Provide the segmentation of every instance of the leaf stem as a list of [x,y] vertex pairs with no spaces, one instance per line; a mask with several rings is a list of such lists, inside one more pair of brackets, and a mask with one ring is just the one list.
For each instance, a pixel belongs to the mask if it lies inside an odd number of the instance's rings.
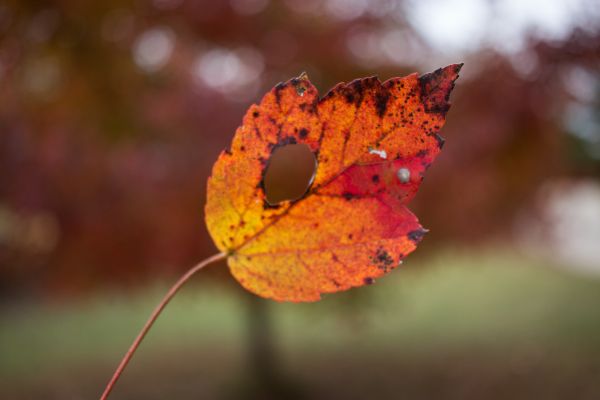
[[154,323],[163,310],[183,285],[197,272],[210,264],[228,257],[226,253],[218,253],[200,262],[186,272],[169,290],[154,310],[123,358],[108,383],[100,399],[106,400],[127,365],[133,356],[135,352]]

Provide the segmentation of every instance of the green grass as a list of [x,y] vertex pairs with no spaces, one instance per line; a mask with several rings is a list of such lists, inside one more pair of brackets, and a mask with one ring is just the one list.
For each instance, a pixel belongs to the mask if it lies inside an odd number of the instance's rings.
[[[425,260],[407,260],[405,266],[371,286],[325,297],[321,302],[305,304],[267,303],[274,322],[276,345],[287,365],[312,365],[310,359],[328,357],[339,358],[350,352],[355,359],[401,354],[416,359],[451,353],[479,352],[503,357],[516,354],[541,354],[556,359],[595,360],[600,354],[600,280],[577,276],[510,252],[495,249],[488,251],[445,251]],[[89,384],[95,388],[105,380],[167,287],[161,284],[132,294],[101,293],[75,304],[46,306],[37,303],[5,311],[0,316],[0,386],[16,389],[24,383],[66,380],[72,374],[86,375],[88,370],[97,373]],[[204,283],[199,278],[183,290],[168,307],[140,349],[127,373],[141,383],[149,370],[193,364],[191,368],[197,375],[205,368],[215,374],[227,376],[232,368],[239,370],[244,362],[247,310],[242,296],[216,283]]]

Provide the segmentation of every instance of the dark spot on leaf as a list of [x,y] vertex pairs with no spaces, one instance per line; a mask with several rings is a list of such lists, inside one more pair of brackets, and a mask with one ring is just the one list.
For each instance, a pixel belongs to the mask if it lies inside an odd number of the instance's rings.
[[381,247],[379,247],[374,257],[370,257],[372,263],[376,265],[382,271],[386,272],[393,266],[394,262],[393,258]]
[[257,118],[259,116],[259,112],[258,111],[254,111],[252,115],[253,115],[254,118]]
[[366,285],[370,285],[374,283],[374,279],[371,277],[365,277],[364,280],[364,282]]
[[241,146],[240,149],[240,151],[244,152],[246,150],[245,147],[246,146]]
[[376,174],[371,177],[373,178],[371,178],[373,183],[379,183],[380,179],[379,175]]
[[425,157],[428,153],[428,151],[426,150],[421,150],[415,155],[420,158],[421,158]]
[[232,155],[232,153],[230,149],[225,149],[224,152],[228,155]]
[[392,258],[383,248],[379,248],[377,252],[376,257],[377,261],[382,265],[386,267],[391,266],[394,262]]
[[380,118],[384,115],[387,108],[387,104],[389,99],[389,93],[385,92],[380,92],[382,93],[377,93],[375,97],[375,104],[377,112]]
[[276,100],[277,104],[280,104],[281,98],[281,94],[280,92],[285,88],[285,84],[283,83],[278,83],[275,87],[274,93],[275,91]]
[[353,103],[354,101],[354,94],[350,92],[346,92],[348,93],[345,93],[345,98],[348,103]]
[[348,86],[350,89],[354,91],[354,99],[357,104],[361,102],[364,95],[364,90],[368,88],[371,84],[369,81],[370,78],[365,78],[363,79],[357,79],[351,82]]
[[353,234],[348,234],[348,239],[352,240],[353,238]]
[[349,192],[344,192],[343,194],[342,192],[342,197],[347,200],[350,200],[356,197],[357,196]]
[[308,136],[308,130],[305,128],[301,128],[299,132],[299,136],[302,138],[304,138]]

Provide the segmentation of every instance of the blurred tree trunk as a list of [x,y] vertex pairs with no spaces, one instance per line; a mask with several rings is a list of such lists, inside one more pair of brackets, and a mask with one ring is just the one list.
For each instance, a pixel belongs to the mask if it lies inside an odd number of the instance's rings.
[[298,399],[302,398],[298,387],[288,380],[282,373],[282,365],[276,347],[275,335],[269,300],[263,299],[255,295],[245,292],[242,297],[246,305],[246,315],[247,361],[241,386],[234,398],[251,399]]
[[273,326],[268,301],[257,296],[250,294],[246,298],[247,310],[248,368],[254,379],[259,383],[263,383],[267,386],[276,379],[276,365],[278,364],[275,346],[273,339]]

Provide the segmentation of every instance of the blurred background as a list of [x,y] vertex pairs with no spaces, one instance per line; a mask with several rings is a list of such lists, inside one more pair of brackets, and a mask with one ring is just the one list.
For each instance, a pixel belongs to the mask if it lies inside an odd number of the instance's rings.
[[4,399],[97,399],[118,361],[169,284],[194,263],[216,252],[204,226],[205,183],[218,153],[228,145],[246,109],[275,84],[305,71],[323,94],[336,83],[376,74],[381,80],[414,72],[425,73],[450,63],[465,62],[442,134],[448,141],[410,207],[431,232],[401,268],[370,286],[326,297],[314,304],[282,304],[265,301],[243,292],[222,262],[200,273],[168,307],[114,390],[114,399],[377,398],[599,399],[600,395],[600,5],[597,0],[282,0],[153,0],[88,2],[8,0],[0,3],[0,397]]

